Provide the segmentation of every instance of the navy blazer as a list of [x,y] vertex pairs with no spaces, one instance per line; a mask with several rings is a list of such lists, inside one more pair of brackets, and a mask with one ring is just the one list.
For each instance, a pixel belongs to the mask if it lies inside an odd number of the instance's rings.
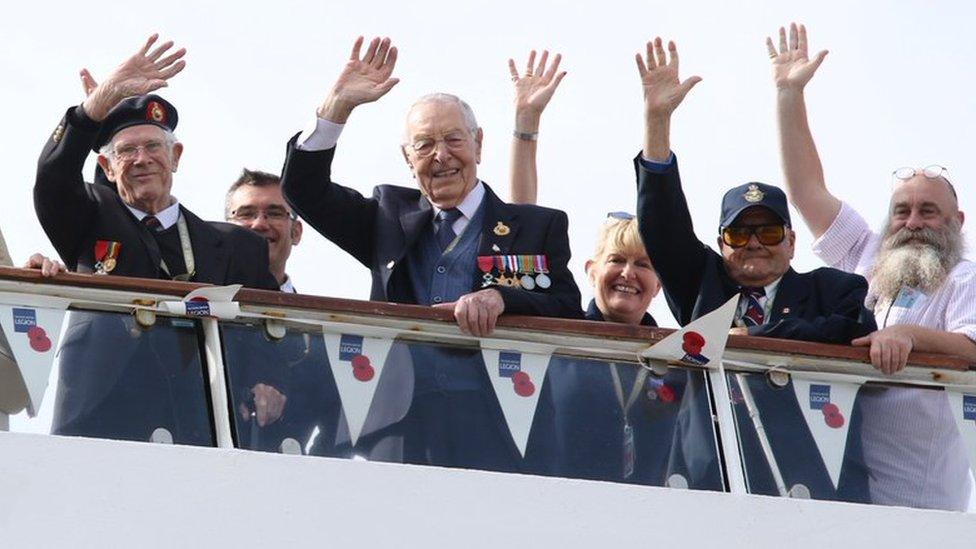
[[[661,174],[642,167],[639,156],[634,160],[638,186],[637,215],[640,234],[661,281],[670,309],[680,324],[684,325],[714,310],[740,292],[740,287],[729,275],[722,256],[700,241],[695,234],[686,199],[682,191],[676,158]],[[824,267],[805,273],[798,273],[791,268],[784,273],[776,292],[769,321],[762,325],[749,328],[749,335],[830,343],[846,344],[877,329],[873,316],[863,305],[868,283],[862,276]]]
[[[320,233],[357,259],[373,273],[370,300],[412,304],[416,303],[405,258],[434,218],[432,206],[418,189],[387,185],[376,186],[370,199],[356,191],[332,182],[331,165],[335,148],[322,151],[304,151],[296,148],[296,135],[288,144],[286,161],[282,173],[282,184],[285,197],[296,212]],[[531,291],[511,287],[495,286],[504,299],[505,313],[542,316],[581,318],[580,293],[567,266],[571,254],[567,235],[568,219],[563,211],[529,205],[504,204],[485,184],[485,206],[479,255],[547,255],[552,285],[548,290],[537,288]],[[499,222],[510,228],[509,234],[497,235],[493,230]],[[481,279],[477,266],[472,264],[473,281]],[[472,286],[472,292],[482,288],[479,283]]]
[[[83,273],[93,273],[95,264],[94,249],[97,240],[113,241],[121,243],[116,268],[108,274],[160,279],[160,250],[155,239],[130,211],[113,188],[104,184],[86,184],[83,178],[82,170],[100,126],[73,106],[66,114],[44,148],[39,159],[34,194],[35,209],[42,226],[64,263],[71,270]],[[189,230],[196,267],[193,281],[221,285],[238,283],[249,287],[277,290],[279,285],[269,271],[267,242],[260,235],[244,228],[221,222],[205,222],[181,206]]]

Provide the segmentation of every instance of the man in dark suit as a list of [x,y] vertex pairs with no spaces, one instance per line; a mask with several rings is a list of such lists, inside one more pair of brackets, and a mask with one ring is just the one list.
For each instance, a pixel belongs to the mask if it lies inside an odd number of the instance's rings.
[[[420,189],[383,185],[376,188],[371,199],[331,181],[331,162],[342,126],[356,106],[379,99],[398,82],[391,78],[397,53],[388,39],[374,39],[361,57],[362,39],[358,38],[350,59],[317,113],[315,131],[291,139],[282,176],[284,192],[292,207],[308,224],[355,257],[372,272],[371,300],[451,307],[461,330],[476,336],[490,335],[500,313],[581,318],[579,291],[567,267],[570,254],[565,213],[548,208],[504,203],[476,176],[481,150],[482,133],[469,106],[454,95],[436,94],[423,97],[410,108],[402,153]],[[378,459],[500,470],[518,470],[520,460],[485,371],[479,351],[411,345],[410,362],[384,370],[384,378],[412,365],[414,381],[413,401],[406,418],[376,437],[360,438],[356,452]],[[378,447],[397,449],[394,453],[377,454]]]
[[[790,268],[795,239],[784,192],[773,186],[753,182],[730,189],[723,198],[718,243],[721,255],[696,238],[670,142],[670,116],[700,78],[696,76],[681,82],[678,78],[678,56],[674,42],[669,43],[670,61],[660,38],[647,44],[646,61],[639,54],[637,60],[645,97],[645,141],[642,153],[634,160],[638,184],[637,212],[641,236],[659,276],[672,313],[682,325],[710,312],[738,294],[741,302],[730,333],[845,344],[876,329],[874,321],[863,305],[868,286],[862,277],[826,267],[800,274]],[[784,432],[793,440],[770,440],[775,450],[802,446],[809,457],[818,455],[792,390],[767,391],[763,376],[749,376],[756,402],[769,433]],[[837,498],[850,491],[835,490],[820,463],[813,463],[814,474],[793,458],[781,464],[785,479],[803,479],[814,498]],[[745,412],[738,415],[743,428],[747,469],[753,471],[767,467],[757,442],[750,445],[751,426]],[[851,456],[851,466],[864,466],[857,456]]]
[[[343,124],[357,105],[379,99],[399,81],[391,77],[396,59],[396,48],[387,40],[374,39],[361,60],[359,38],[349,62],[317,112],[316,131],[291,139],[282,176],[284,194],[301,218],[372,270],[371,300],[453,307],[460,329],[475,335],[488,335],[500,313],[581,318],[579,291],[566,265],[570,256],[565,213],[542,207],[505,204],[477,176],[482,134],[467,103],[447,94],[433,94],[418,101],[408,113],[407,136],[402,151],[420,188],[414,189],[388,185],[377,186],[371,199],[332,182],[329,170]],[[535,265],[498,266],[491,262],[479,269],[477,257],[501,258],[514,255],[538,259]],[[515,287],[509,274],[523,280],[530,275],[534,282]],[[468,236],[471,246],[461,248]]]
[[[70,108],[41,153],[34,192],[36,212],[43,227],[67,267],[78,272],[249,286],[276,290],[278,286],[268,268],[267,244],[259,235],[231,224],[205,222],[177,203],[170,190],[182,150],[172,133],[179,119],[175,108],[162,98],[149,94],[183,69],[183,49],[168,54],[171,41],[153,49],[156,35],[98,85],[86,86],[89,93],[82,105]],[[190,320],[162,319],[149,329],[137,326],[130,315],[73,312],[60,349],[60,376],[53,431],[57,433],[138,440],[158,439],[193,444],[212,444],[199,352],[198,332]],[[81,173],[90,148],[99,154],[97,183],[86,184]]]

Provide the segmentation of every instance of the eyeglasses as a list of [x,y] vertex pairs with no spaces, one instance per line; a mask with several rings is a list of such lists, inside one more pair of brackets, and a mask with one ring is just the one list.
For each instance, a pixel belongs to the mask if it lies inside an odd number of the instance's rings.
[[[945,181],[954,197],[956,197],[956,193],[954,188],[948,177],[948,171],[945,167],[934,164],[924,167],[921,171],[921,175],[923,175],[928,179],[941,179]],[[904,167],[896,169],[892,172],[893,178],[897,179],[896,183],[910,180],[917,175],[919,175],[919,171],[912,167]]]
[[437,142],[444,142],[447,148],[452,151],[462,150],[468,144],[469,138],[468,134],[461,131],[457,131],[448,134],[442,138],[421,138],[408,145],[417,157],[421,158],[431,156],[435,151]]
[[786,233],[786,226],[782,224],[774,225],[757,225],[735,226],[725,227],[721,229],[721,234],[723,242],[727,245],[733,248],[740,248],[746,246],[749,242],[752,236],[755,235],[759,243],[765,246],[772,246],[777,245],[784,240]]
[[247,222],[255,221],[262,214],[270,221],[280,222],[286,219],[295,219],[295,215],[291,213],[282,206],[270,206],[264,209],[260,209],[248,206],[244,206],[231,212],[230,217],[233,220]]
[[113,150],[112,155],[120,160],[126,161],[131,160],[137,157],[140,150],[143,150],[147,155],[156,156],[163,152],[166,147],[166,143],[162,141],[150,141],[140,145],[126,145]]
[[635,219],[635,215],[622,211],[613,211],[607,213],[607,219],[612,219],[621,220],[625,221]]

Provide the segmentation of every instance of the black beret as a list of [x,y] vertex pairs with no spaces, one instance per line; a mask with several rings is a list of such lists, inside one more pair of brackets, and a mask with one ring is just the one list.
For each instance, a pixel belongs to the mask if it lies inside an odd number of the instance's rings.
[[106,144],[110,142],[114,135],[123,129],[133,126],[147,124],[154,125],[164,129],[174,131],[178,122],[178,113],[174,106],[164,99],[156,95],[150,94],[127,98],[110,111],[107,117],[103,120],[92,149],[96,153]]

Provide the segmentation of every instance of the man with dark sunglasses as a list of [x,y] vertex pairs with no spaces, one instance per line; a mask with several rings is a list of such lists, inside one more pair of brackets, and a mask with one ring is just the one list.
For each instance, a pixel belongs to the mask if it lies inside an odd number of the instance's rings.
[[638,183],[637,213],[642,239],[659,274],[668,303],[677,321],[683,326],[718,307],[737,294],[742,296],[732,333],[844,344],[875,329],[874,323],[862,304],[868,287],[863,277],[824,267],[808,273],[798,273],[790,268],[795,242],[785,195],[779,188],[761,183],[749,183],[733,188],[724,195],[717,243],[720,255],[696,238],[681,184],[675,155],[670,151],[670,116],[700,78],[694,76],[681,83],[678,79],[678,53],[672,41],[669,62],[660,39],[647,45],[647,62],[638,55],[637,60],[644,90],[646,131],[644,149],[635,161]]
[[[637,213],[641,237],[657,270],[671,311],[683,326],[739,295],[739,305],[732,333],[780,338],[845,344],[876,329],[873,320],[862,304],[868,287],[863,277],[828,268],[800,274],[790,267],[795,243],[786,197],[781,189],[761,183],[748,183],[731,189],[723,196],[717,243],[720,254],[697,239],[679,175],[676,158],[670,147],[670,118],[675,109],[700,78],[694,76],[682,82],[678,77],[678,52],[673,42],[669,43],[670,61],[660,38],[647,44],[646,60],[636,55],[645,98],[645,146],[634,162],[638,181]],[[789,385],[781,390],[767,390],[764,376],[751,376],[739,389],[751,393],[767,439],[779,463],[790,465],[780,472],[787,485],[815,499],[864,501],[866,477],[857,440],[860,417],[852,413],[849,440],[842,470],[836,485],[831,479],[808,429],[795,393]],[[739,406],[735,411],[742,438],[744,468],[749,472],[750,492],[771,495],[780,494],[750,416]]]

